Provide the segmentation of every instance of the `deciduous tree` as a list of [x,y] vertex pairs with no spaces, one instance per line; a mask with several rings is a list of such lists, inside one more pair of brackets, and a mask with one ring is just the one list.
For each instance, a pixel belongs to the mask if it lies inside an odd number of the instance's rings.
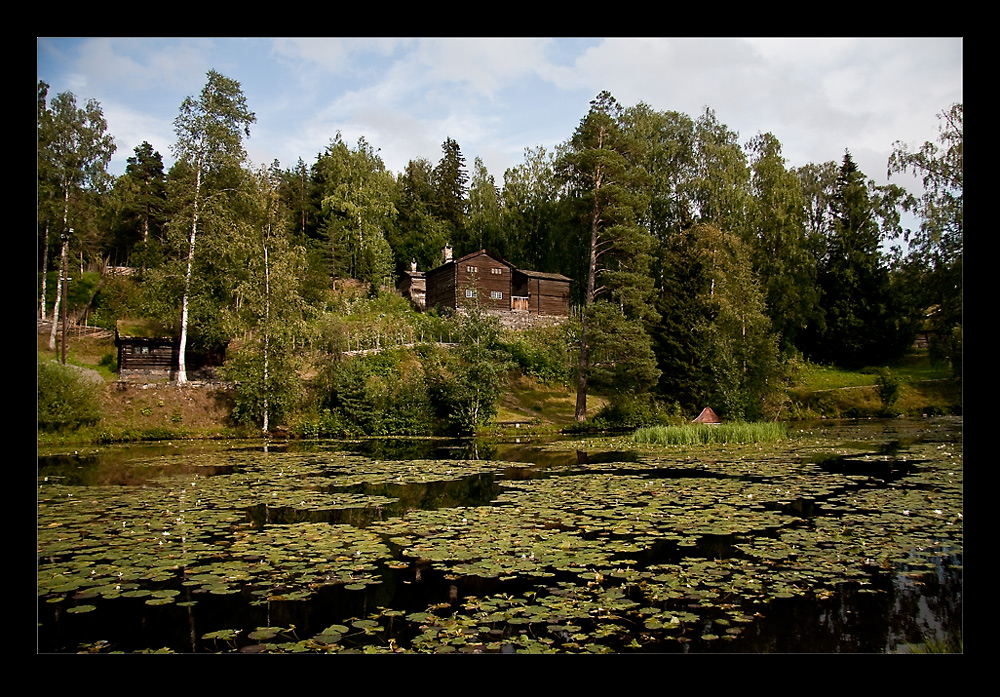
[[[60,250],[60,283],[53,309],[53,321],[49,345],[54,350],[59,307],[62,297],[62,281],[67,277],[70,242],[74,235],[74,228],[82,227],[92,215],[92,191],[103,190],[110,181],[107,167],[116,148],[113,137],[107,133],[107,126],[100,104],[95,100],[89,99],[83,107],[78,107],[75,95],[70,92],[60,93],[46,106],[47,85],[40,81],[38,88],[38,112],[39,186],[40,206],[46,214],[58,211],[58,233],[61,239]],[[51,224],[55,219],[45,215],[46,220]]]
[[957,103],[939,115],[940,124],[937,142],[926,142],[914,151],[900,141],[896,143],[888,164],[888,175],[908,172],[919,177],[923,185],[923,193],[907,201],[906,208],[918,216],[921,226],[909,239],[913,260],[924,270],[920,284],[922,308],[930,313],[929,320],[933,330],[931,349],[935,357],[947,357],[958,370],[960,363],[963,299],[964,207],[964,139],[963,104]]
[[393,270],[392,251],[385,237],[386,230],[394,224],[397,213],[393,200],[396,185],[393,175],[387,171],[376,150],[361,137],[354,149],[348,147],[338,134],[315,167],[323,170],[322,207],[326,214],[325,233],[331,256],[333,275],[354,278],[380,286],[390,282]]
[[[240,169],[245,161],[243,138],[250,135],[250,125],[257,121],[254,113],[249,110],[239,83],[211,69],[207,75],[208,80],[198,98],[190,96],[183,101],[174,124],[177,140],[173,148],[174,155],[191,175],[188,185],[190,198],[188,242],[181,313],[181,330],[177,379],[179,383],[187,383],[186,354],[188,339],[189,313],[197,237],[206,199],[219,190],[212,191],[210,179],[224,177],[227,170]],[[205,189],[207,181],[210,189]]]
[[748,249],[753,269],[761,285],[767,313],[784,349],[789,350],[795,346],[797,337],[814,319],[818,295],[816,284],[816,257],[811,253],[806,224],[807,203],[798,177],[786,168],[779,141],[770,132],[752,138],[748,146],[752,154],[750,191],[746,217]]

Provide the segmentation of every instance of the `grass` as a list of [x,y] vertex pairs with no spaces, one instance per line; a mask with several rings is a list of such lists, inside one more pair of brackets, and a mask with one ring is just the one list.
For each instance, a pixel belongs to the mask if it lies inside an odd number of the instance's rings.
[[640,428],[635,431],[632,438],[634,443],[657,445],[687,445],[741,443],[764,443],[779,441],[787,437],[787,429],[783,424],[772,422],[734,422],[715,425],[693,424],[678,426],[656,426]]
[[938,414],[959,414],[962,410],[962,392],[960,383],[954,380],[949,366],[931,363],[927,350],[913,352],[887,369],[899,385],[898,400],[890,405],[884,405],[878,395],[877,382],[883,368],[869,367],[854,371],[806,363],[799,372],[796,385],[788,391],[792,405],[788,418],[798,419],[821,418],[858,418],[895,416],[901,414],[915,417]]

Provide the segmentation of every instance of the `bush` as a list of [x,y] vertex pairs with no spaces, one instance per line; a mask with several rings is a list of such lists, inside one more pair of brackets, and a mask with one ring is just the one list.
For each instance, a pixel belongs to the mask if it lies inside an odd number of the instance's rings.
[[899,398],[900,392],[900,380],[892,375],[888,369],[884,369],[880,371],[876,380],[876,391],[882,404],[883,410],[889,413],[895,405]]
[[570,330],[562,326],[536,328],[510,335],[506,341],[501,342],[503,349],[523,374],[532,376],[547,384],[568,384],[572,377],[575,364],[575,354],[572,349],[572,340],[568,334]]
[[46,431],[72,430],[80,427],[97,423],[100,418],[99,403],[100,383],[87,379],[78,369],[38,357],[37,366],[37,425],[39,430]]
[[617,395],[607,404],[598,411],[594,418],[597,424],[613,428],[636,428],[644,426],[663,425],[669,422],[670,415],[662,405],[649,395]]

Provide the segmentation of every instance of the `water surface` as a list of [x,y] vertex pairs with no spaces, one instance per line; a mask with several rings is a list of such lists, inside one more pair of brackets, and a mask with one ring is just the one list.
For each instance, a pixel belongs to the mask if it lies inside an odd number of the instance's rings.
[[961,650],[962,582],[962,422],[956,419],[827,423],[795,428],[788,442],[776,446],[637,450],[621,438],[496,442],[385,439],[356,442],[182,444],[107,448],[38,456],[38,647],[39,651],[306,652],[894,652]]

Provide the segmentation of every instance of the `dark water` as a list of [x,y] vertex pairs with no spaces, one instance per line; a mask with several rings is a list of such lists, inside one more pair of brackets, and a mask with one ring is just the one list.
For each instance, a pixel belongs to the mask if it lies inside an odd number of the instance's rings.
[[[192,572],[129,552],[130,564],[147,565],[128,586],[131,596],[86,581],[107,573],[119,537],[106,537],[128,510],[128,526],[144,509],[153,518],[176,504],[176,491],[163,483],[181,480],[239,481],[245,458],[259,458],[263,449],[255,444],[149,446],[39,455],[39,548],[38,651],[45,652],[398,650],[515,652],[525,650],[586,652],[585,646],[620,652],[864,653],[962,651],[962,538],[942,537],[939,549],[912,558],[886,557],[878,564],[869,540],[863,553],[874,558],[845,570],[843,582],[830,584],[828,568],[814,586],[804,571],[794,593],[749,591],[740,583],[780,584],[789,571],[781,562],[762,564],[745,577],[731,572],[747,559],[741,550],[750,535],[706,532],[686,539],[642,535],[643,544],[613,556],[639,575],[614,578],[615,562],[592,562],[596,581],[574,569],[552,568],[547,574],[513,573],[497,576],[455,573],[448,562],[404,554],[384,527],[419,514],[504,509],[503,497],[541,480],[581,482],[580,477],[638,477],[665,492],[701,490],[738,478],[748,486],[765,486],[781,479],[770,470],[732,475],[713,459],[692,463],[690,455],[651,468],[647,459],[605,441],[573,441],[569,446],[537,441],[493,442],[384,439],[350,443],[318,442],[269,445],[266,454],[282,465],[310,458],[350,454],[352,467],[374,469],[376,463],[455,463],[455,469],[421,483],[386,477],[327,485],[323,469],[302,476],[323,480],[322,493],[375,499],[378,505],[306,507],[276,504],[255,488],[231,507],[240,514],[207,541],[196,567],[227,556],[233,543],[223,528],[257,532],[327,524],[356,531],[376,531],[385,546],[372,572],[377,580],[360,590],[346,583],[318,584],[293,599],[302,578],[239,581],[239,567],[224,594],[190,583]],[[792,535],[828,526],[843,501],[851,500],[920,502],[920,491],[941,489],[932,477],[947,476],[949,482],[961,473],[961,422],[850,422],[799,427],[793,436],[804,446],[789,457],[808,472],[793,481],[832,480],[836,490],[762,503],[761,509],[787,517]],[[727,591],[700,576],[702,586],[660,597],[650,591],[655,579],[705,566],[706,572],[734,579]],[[635,534],[589,533],[572,539],[610,546]],[[680,628],[650,629],[653,616],[681,617]],[[810,536],[805,544],[841,549],[839,541]],[[482,621],[498,603],[503,605],[505,620]],[[250,637],[259,628],[282,628],[279,637]],[[427,640],[430,629],[451,622],[441,639]],[[936,535],[922,523],[915,547]],[[205,638],[224,629],[238,630],[231,639]],[[528,622],[518,610],[522,602],[537,612]],[[171,594],[160,604],[149,603],[151,591]],[[264,565],[267,551],[240,563]],[[817,558],[820,566],[842,563],[833,555]],[[538,607],[553,608],[551,618],[537,616]],[[328,639],[331,625],[349,629]],[[604,606],[617,599],[622,607],[609,613]],[[468,643],[444,639],[464,632]],[[151,545],[156,535],[144,535],[137,543]],[[762,528],[752,535],[759,539],[773,535]],[[514,499],[527,512],[528,500]]]

